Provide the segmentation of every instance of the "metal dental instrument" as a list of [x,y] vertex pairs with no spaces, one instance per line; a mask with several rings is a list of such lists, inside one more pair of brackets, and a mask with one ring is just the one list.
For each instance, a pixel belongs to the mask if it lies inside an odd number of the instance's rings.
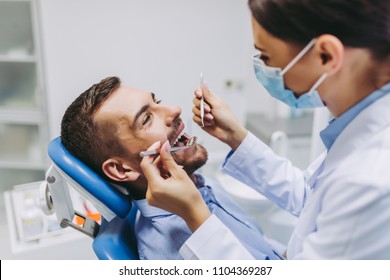
[[[187,149],[191,147],[196,144],[197,140],[197,137],[195,136],[191,138],[190,138],[185,146],[177,147],[173,147],[169,149],[169,152],[174,152]],[[151,155],[155,155],[160,153],[160,150],[151,150],[149,151],[143,151],[139,153],[140,157],[143,157]]]
[[[201,127],[204,127],[204,102],[203,91],[202,94],[200,102],[200,108],[201,120],[202,124]],[[204,83],[203,78],[203,74],[201,71],[200,76],[200,84],[201,90]]]

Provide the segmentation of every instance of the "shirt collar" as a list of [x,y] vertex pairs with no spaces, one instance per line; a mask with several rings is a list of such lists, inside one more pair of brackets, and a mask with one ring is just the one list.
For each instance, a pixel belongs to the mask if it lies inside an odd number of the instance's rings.
[[[134,202],[137,207],[143,216],[147,218],[151,218],[159,216],[168,216],[173,214],[169,212],[160,208],[149,205],[146,199],[142,199],[140,200],[134,200]],[[199,174],[194,174],[193,176],[193,180],[195,184],[198,189],[205,186],[205,180],[203,176]]]
[[171,215],[173,214],[169,212],[160,208],[149,205],[146,199],[142,199],[140,200],[134,200],[134,202],[137,207],[143,216],[148,218],[152,218],[158,216],[166,216]]
[[329,123],[329,124],[325,129],[320,132],[320,136],[325,146],[328,151],[330,149],[337,138],[348,124],[363,110],[369,106],[377,100],[389,93],[390,89],[390,83],[388,83],[381,88],[375,91],[361,101],[356,104],[337,118],[333,118]]

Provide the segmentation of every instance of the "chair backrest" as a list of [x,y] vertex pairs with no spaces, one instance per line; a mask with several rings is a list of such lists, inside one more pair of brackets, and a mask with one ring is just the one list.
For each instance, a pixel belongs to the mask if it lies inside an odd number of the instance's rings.
[[96,254],[99,259],[139,259],[134,228],[135,218],[137,209],[130,197],[117,190],[81,161],[68,152],[62,143],[60,136],[49,142],[48,153],[56,168],[67,181],[70,185],[92,202],[96,208],[100,211],[103,217],[98,233],[93,242],[93,248]]
[[135,232],[135,221],[137,209],[134,203],[128,216],[124,219],[117,217],[110,221],[103,220],[97,236],[94,240],[92,246],[97,257],[101,260],[138,260],[139,256],[137,246],[137,242]]
[[132,204],[129,197],[117,190],[103,179],[95,172],[85,164],[71,154],[63,145],[61,141],[61,137],[57,137],[48,144],[48,153],[55,166],[60,169],[59,172],[67,178],[69,183],[78,191],[93,203],[94,205],[108,221],[117,216],[124,219],[130,212]]

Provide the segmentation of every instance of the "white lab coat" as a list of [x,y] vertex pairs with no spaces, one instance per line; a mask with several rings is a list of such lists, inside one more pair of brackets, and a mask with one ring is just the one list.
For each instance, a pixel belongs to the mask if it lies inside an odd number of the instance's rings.
[[[287,252],[288,259],[390,259],[390,94],[387,94],[359,113],[340,134],[327,154],[321,155],[304,173],[293,167],[289,162],[277,156],[264,144],[249,133],[245,140],[229,159],[224,168],[227,173],[247,184],[299,218],[288,245]],[[212,222],[206,222],[188,239],[181,249],[182,257],[189,259],[248,259],[246,251],[219,220],[212,216]],[[211,227],[218,235],[209,235]]]

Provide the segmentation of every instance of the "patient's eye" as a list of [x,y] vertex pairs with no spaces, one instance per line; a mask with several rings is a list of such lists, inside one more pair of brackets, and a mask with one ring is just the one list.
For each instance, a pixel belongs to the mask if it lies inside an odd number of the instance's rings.
[[147,125],[151,120],[151,118],[152,118],[150,113],[146,113],[144,117],[142,123],[143,126]]

